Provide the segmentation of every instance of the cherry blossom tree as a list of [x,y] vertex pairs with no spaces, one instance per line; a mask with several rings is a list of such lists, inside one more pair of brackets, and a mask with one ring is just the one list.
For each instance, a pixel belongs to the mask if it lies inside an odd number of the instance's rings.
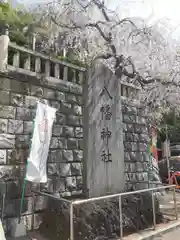
[[177,51],[178,48],[167,37],[166,30],[158,23],[148,26],[146,22],[138,18],[122,18],[119,12],[109,10],[104,0],[58,0],[40,6],[41,18],[49,27],[49,34],[48,39],[53,45],[56,53],[65,48],[66,52],[75,54],[78,58],[89,64],[97,60],[101,61],[116,74],[121,81],[130,82],[143,88],[140,95],[142,101],[147,108],[158,113],[156,117],[160,118],[162,112],[179,105],[178,95],[180,82],[178,66],[179,64],[179,57]]

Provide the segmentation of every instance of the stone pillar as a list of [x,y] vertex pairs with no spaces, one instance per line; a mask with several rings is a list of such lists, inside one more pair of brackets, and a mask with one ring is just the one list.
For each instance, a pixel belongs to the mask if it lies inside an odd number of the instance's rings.
[[0,72],[5,72],[7,68],[8,54],[9,37],[8,34],[8,25],[4,25],[6,26],[3,28],[1,28],[0,43],[0,54],[1,52],[0,57]]
[[87,80],[84,84],[84,151],[84,174],[87,190],[89,193],[89,197],[105,195],[111,193],[118,193],[122,191],[124,187],[124,159],[123,136],[122,114],[121,107],[121,89],[120,80],[115,77],[112,72],[102,65],[96,65],[94,69],[89,70],[89,75]]

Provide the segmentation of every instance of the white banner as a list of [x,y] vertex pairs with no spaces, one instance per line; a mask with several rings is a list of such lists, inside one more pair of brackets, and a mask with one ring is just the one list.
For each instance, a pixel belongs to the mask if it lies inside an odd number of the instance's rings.
[[34,129],[31,146],[30,152],[28,160],[26,176],[26,180],[32,182],[43,183],[47,182],[47,172],[46,167],[49,148],[52,132],[52,128],[55,117],[56,111],[56,109],[48,106],[39,102],[37,105],[36,117],[35,118],[34,125]]
[[6,240],[3,227],[2,225],[2,221],[0,219],[0,240]]
[[150,158],[152,162],[152,171],[153,177],[152,181],[156,181],[160,183],[162,183],[159,172],[159,168],[157,160],[151,156],[150,157]]

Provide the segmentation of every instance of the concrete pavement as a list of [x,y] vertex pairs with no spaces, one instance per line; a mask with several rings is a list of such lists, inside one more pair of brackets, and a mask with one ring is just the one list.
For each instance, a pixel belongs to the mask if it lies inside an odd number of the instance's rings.
[[180,238],[180,229],[177,229],[173,231],[163,235],[160,237],[156,239],[158,240],[162,240],[160,239],[165,240],[171,240],[169,239],[174,240],[179,240]]

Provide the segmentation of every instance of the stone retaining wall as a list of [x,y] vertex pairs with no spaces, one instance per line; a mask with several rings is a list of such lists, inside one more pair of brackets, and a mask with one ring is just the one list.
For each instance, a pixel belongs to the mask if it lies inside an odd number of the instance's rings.
[[[83,166],[83,158],[82,139],[83,135],[82,110],[82,90],[81,86],[76,84],[59,80],[58,83],[54,84],[53,78],[47,78],[43,82],[32,76],[25,77],[25,75],[15,73],[10,76],[1,76],[0,79],[0,162],[0,178],[6,180],[6,201],[4,215],[7,225],[10,226],[9,221],[18,216],[19,212],[20,201],[22,182],[25,170],[25,163],[27,159],[29,144],[32,134],[32,125],[38,99],[46,99],[50,105],[58,109],[56,121],[54,125],[48,160],[48,183],[41,187],[51,193],[64,197],[76,196],[82,194],[83,186],[83,180],[82,176]],[[124,104],[123,106],[124,138],[125,162],[125,173],[126,183],[131,186],[132,182],[141,181],[148,181],[146,150],[144,143],[148,142],[148,131],[145,117],[137,107]],[[28,228],[31,228],[32,218],[32,203],[31,184],[27,183],[26,187],[23,214]],[[40,213],[46,206],[47,198],[40,196],[36,196],[35,203],[35,226],[38,226],[41,220]]]
[[[83,157],[82,144],[83,131],[82,130],[82,88],[76,84],[59,80],[57,85],[50,78],[43,82],[34,77],[17,73],[10,76],[0,76],[0,167],[1,193],[4,188],[6,192],[6,198],[4,216],[5,219],[11,219],[18,216],[19,212],[20,200],[22,183],[25,170],[25,163],[27,159],[30,140],[32,135],[33,123],[33,119],[35,116],[37,101],[38,99],[47,100],[50,105],[58,109],[56,120],[54,124],[49,154],[47,170],[49,179],[47,184],[41,187],[49,191],[63,197],[67,196],[78,195],[82,193],[82,161]],[[23,215],[28,215],[32,213],[32,203],[31,184],[27,183],[25,193],[25,202],[23,211]],[[41,212],[42,209],[46,207],[46,200],[44,197],[36,196],[36,212]],[[2,180],[5,180],[5,186],[2,181]],[[9,220],[7,225],[9,227]]]
[[[35,53],[29,50],[10,44],[11,50],[8,68],[8,73],[0,76],[0,193],[6,192],[4,218],[5,230],[8,232],[14,219],[17,219],[19,214],[21,190],[25,172],[25,164],[27,159],[30,140],[32,136],[33,120],[35,116],[37,100],[46,100],[48,104],[58,109],[55,123],[53,128],[52,139],[50,147],[47,170],[48,174],[48,184],[39,187],[44,190],[62,197],[73,197],[80,196],[86,187],[83,181],[83,149],[83,143],[82,86],[83,76],[85,69],[52,59],[39,53]],[[136,107],[124,104],[123,110],[124,134],[125,166],[125,173],[126,181],[130,186],[132,182],[141,181],[147,181],[147,170],[146,151],[145,144],[148,140],[148,132],[146,119],[141,111]],[[23,218],[29,230],[32,224],[33,200],[31,191],[32,185],[27,182],[25,192],[25,199],[23,211]],[[38,227],[41,221],[41,214],[46,206],[47,198],[40,196],[35,196],[35,204],[34,227]],[[127,97],[125,93],[131,93],[133,86],[126,86],[120,95]],[[23,58],[23,65],[20,59],[20,51],[27,54]]]
[[137,104],[127,103],[124,100],[123,109],[124,136],[124,147],[125,175],[126,183],[128,188],[132,187],[139,188],[148,188],[149,172],[148,174],[149,168],[149,160],[147,154],[147,147],[149,140],[149,135],[148,120],[146,115]]

